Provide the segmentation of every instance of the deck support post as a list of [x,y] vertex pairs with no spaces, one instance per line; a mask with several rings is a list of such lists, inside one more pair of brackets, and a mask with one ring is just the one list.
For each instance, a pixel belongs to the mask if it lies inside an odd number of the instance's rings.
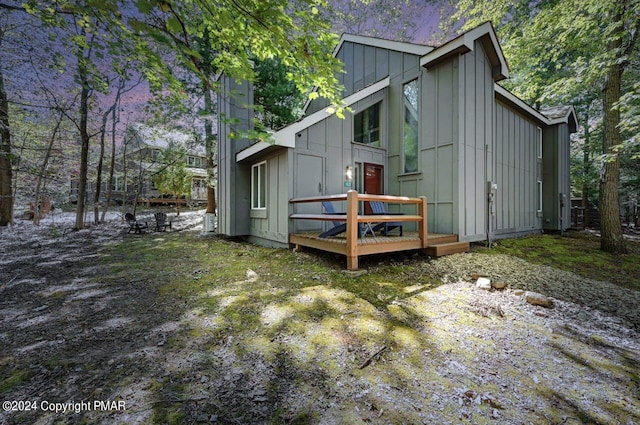
[[428,227],[427,216],[428,212],[427,207],[427,198],[424,196],[419,197],[421,201],[418,205],[418,215],[423,219],[418,223],[419,236],[423,249],[427,248],[428,240]]
[[346,214],[347,218],[346,225],[346,242],[347,270],[358,270],[358,193],[353,190],[347,191],[347,203]]

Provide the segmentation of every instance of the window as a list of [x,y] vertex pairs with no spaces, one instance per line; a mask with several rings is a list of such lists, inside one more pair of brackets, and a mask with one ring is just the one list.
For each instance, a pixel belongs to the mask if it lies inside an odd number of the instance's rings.
[[536,132],[537,138],[537,158],[541,159],[543,155],[542,142],[542,129],[539,127],[537,127],[537,134]]
[[198,158],[196,157],[187,155],[186,158],[186,162],[187,166],[192,167],[194,167],[198,166]]
[[161,158],[160,159],[161,154],[161,150],[153,149],[151,152],[151,158],[152,162],[158,162]]
[[112,184],[111,189],[115,191],[125,191],[126,187],[124,183],[124,180],[122,176],[114,176]]
[[266,161],[261,162],[252,166],[251,183],[251,209],[266,209]]
[[538,180],[537,183],[537,193],[538,197],[537,202],[537,212],[542,212],[543,190],[542,192],[542,181]]
[[354,120],[354,142],[366,144],[379,147],[381,146],[380,135],[380,102],[355,115]]
[[418,172],[418,101],[419,87],[417,79],[408,83],[403,86],[404,120],[403,135],[404,163],[404,173]]

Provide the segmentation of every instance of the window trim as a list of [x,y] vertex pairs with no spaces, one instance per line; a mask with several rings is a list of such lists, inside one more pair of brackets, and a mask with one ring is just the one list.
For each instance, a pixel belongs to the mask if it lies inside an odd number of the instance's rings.
[[199,165],[198,157],[191,155],[186,155],[186,165],[189,167],[198,167]]
[[542,129],[540,127],[536,127],[537,136],[536,138],[536,142],[537,158],[542,160],[543,156],[543,142],[542,144],[543,139],[542,135],[543,135]]
[[[266,204],[267,198],[266,194],[267,184],[267,170],[266,168],[267,164],[267,160],[254,164],[251,168],[251,210],[266,210]],[[264,166],[264,183],[262,180],[260,170]],[[257,183],[254,176],[257,176],[258,180],[257,179]],[[256,195],[256,188],[258,191],[257,198]],[[263,199],[264,205],[260,204]],[[257,174],[253,171],[257,169]],[[258,204],[256,206],[256,199]]]
[[543,211],[543,183],[541,180],[537,180],[537,201],[538,203],[537,208],[537,212],[540,213]]
[[[419,78],[415,78],[402,84],[402,91],[403,105],[402,112],[403,116],[402,118],[403,122],[402,131],[402,160],[403,174],[420,173],[420,83]],[[413,83],[415,83],[417,87],[416,112],[416,125],[417,123],[415,138],[416,136],[416,170],[407,171],[407,158],[405,125],[407,117],[406,115],[407,109],[405,103],[406,98],[405,93],[405,87]]]
[[[383,144],[383,119],[382,121],[383,109],[382,100],[379,100],[373,103],[372,103],[364,108],[359,112],[353,115],[352,124],[352,131],[353,143],[357,143],[363,145],[378,148],[382,148]],[[370,109],[378,106],[378,125],[375,129],[378,133],[378,139],[375,143],[360,141],[356,141],[356,117],[362,115]],[[370,135],[373,131],[365,131],[364,127],[363,129],[362,135],[364,139],[364,134]]]

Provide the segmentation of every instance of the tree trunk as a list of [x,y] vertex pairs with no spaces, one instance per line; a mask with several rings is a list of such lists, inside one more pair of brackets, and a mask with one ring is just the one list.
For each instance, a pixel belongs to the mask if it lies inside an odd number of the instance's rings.
[[97,166],[96,185],[93,198],[94,208],[94,223],[98,225],[100,221],[99,216],[99,201],[101,192],[102,178],[103,163],[104,163],[106,123],[107,123],[108,115],[110,111],[108,111],[104,114],[101,128],[100,141],[100,153]]
[[89,87],[87,66],[85,62],[88,59],[84,57],[84,47],[78,47],[79,51],[77,58],[78,60],[78,74],[81,86],[80,107],[80,119],[79,128],[81,143],[80,167],[78,179],[78,195],[76,213],[75,229],[80,231],[84,226],[84,220],[85,204],[87,191],[88,157],[89,145],[88,122],[88,111]]
[[9,108],[8,99],[4,84],[4,76],[0,68],[0,226],[6,226],[12,222],[13,212],[13,194],[12,192],[13,178],[11,146],[11,134],[9,120]]
[[35,192],[35,200],[34,223],[35,225],[39,225],[41,209],[41,198],[40,194],[42,186],[42,182],[46,177],[46,171],[51,155],[56,136],[59,130],[64,116],[60,115],[52,132],[42,165],[41,170],[37,177]]
[[[619,126],[620,120],[620,110],[615,106],[621,95],[621,81],[624,68],[620,63],[610,64],[606,77],[603,93],[603,108],[604,112],[603,127],[604,132],[603,139],[603,152],[607,157],[602,169],[600,179],[600,200],[599,204],[601,219],[601,251],[618,254],[626,253],[626,247],[624,242],[620,217],[619,191],[620,169],[619,156],[615,150],[622,142]],[[609,50],[619,49],[621,45],[621,38],[613,38],[609,43]]]
[[214,146],[215,146],[211,119],[208,118],[213,111],[213,104],[210,89],[205,81],[203,84],[204,92],[204,107],[206,116],[204,124],[205,134],[205,150],[206,158],[207,180],[207,206],[206,213],[216,213],[217,204],[216,206],[214,180],[214,168],[215,164],[214,159]]
[[[116,145],[115,136],[116,126],[119,115],[116,112],[118,103],[115,108],[112,109],[112,113],[111,144],[111,155],[109,167],[109,173],[108,177],[107,188],[106,201],[105,206],[102,212],[101,221],[105,223],[106,216],[112,197],[112,193],[115,165]],[[125,196],[123,193],[122,201],[124,206]]]

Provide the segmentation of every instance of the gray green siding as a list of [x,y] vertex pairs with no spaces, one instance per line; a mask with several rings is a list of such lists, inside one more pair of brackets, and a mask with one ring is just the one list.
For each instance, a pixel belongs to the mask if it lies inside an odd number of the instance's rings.
[[460,240],[473,241],[486,239],[487,230],[487,217],[488,201],[487,184],[493,174],[493,163],[492,159],[494,135],[495,111],[495,96],[493,86],[492,69],[480,41],[476,41],[474,50],[460,57],[459,91],[457,99],[460,103],[457,168],[458,180],[456,187],[458,204],[456,210],[458,227],[452,232],[459,234]]
[[[343,193],[352,188],[362,192],[362,180],[356,177],[350,186],[345,185],[345,170],[349,165],[362,174],[365,163],[381,165],[384,169],[383,193],[391,195],[417,197],[426,195],[428,204],[428,231],[432,233],[455,233],[463,241],[477,241],[540,232],[543,228],[560,229],[559,193],[569,193],[569,126],[562,124],[548,127],[542,124],[546,120],[495,86],[492,64],[479,38],[471,51],[420,67],[420,56],[346,41],[336,55],[345,63],[345,73],[339,77],[345,86],[345,98],[389,77],[389,85],[378,91],[359,92],[365,97],[353,104],[345,119],[332,115],[295,133],[294,148],[270,148],[237,164],[234,155],[250,143],[245,140],[231,140],[225,135],[235,127],[220,122],[220,233],[248,236],[250,240],[270,245],[286,245],[289,232],[322,231],[333,225],[320,221],[288,220],[290,213],[322,213],[320,203],[303,203],[292,206],[287,202],[293,198]],[[418,133],[419,137],[418,172],[404,173],[404,84],[416,79],[420,88]],[[379,102],[381,106],[380,147],[353,142],[354,115]],[[267,160],[267,208],[259,211],[250,211],[250,165]],[[239,100],[221,97],[220,113],[241,118],[239,127],[244,128],[252,117]],[[245,90],[243,101],[251,97],[250,90],[223,79],[225,90]],[[308,116],[326,107],[326,103],[319,99],[312,102],[306,112]],[[537,158],[538,127],[543,129],[544,158]],[[543,182],[543,211],[538,212],[538,180]],[[498,185],[491,210],[489,200],[490,183]],[[566,208],[563,215],[564,227],[568,227],[570,210]],[[335,202],[336,211],[344,210],[343,203]],[[401,211],[401,207],[391,205],[391,212]],[[411,231],[413,223],[405,226]]]
[[[570,139],[568,124],[559,124],[550,127],[544,131],[543,155],[543,229],[548,230],[565,230],[569,228],[571,223],[570,198],[570,145],[566,141]],[[561,194],[565,195],[564,200],[565,206],[561,208]]]
[[496,196],[496,214],[493,218],[493,226],[496,237],[503,237],[514,236],[541,231],[541,218],[537,212],[537,181],[542,178],[540,162],[537,157],[537,124],[531,120],[516,112],[504,103],[498,101],[496,105],[495,181],[498,185]]
[[278,246],[288,246],[289,222],[288,218],[289,200],[289,162],[290,150],[282,149],[276,153],[263,158],[252,159],[249,166],[265,161],[267,166],[266,197],[266,210],[250,210],[249,216],[251,241],[258,242],[263,245]]
[[[234,80],[223,76],[220,81],[221,89],[218,99],[219,116],[218,121],[218,183],[218,232],[230,236],[249,235],[250,183],[250,166],[236,163],[236,154],[252,143],[246,139],[230,138],[230,133],[248,129],[253,115],[251,109],[245,106],[253,102],[252,90],[248,84],[239,84]],[[226,121],[231,117],[237,121],[232,124]]]

